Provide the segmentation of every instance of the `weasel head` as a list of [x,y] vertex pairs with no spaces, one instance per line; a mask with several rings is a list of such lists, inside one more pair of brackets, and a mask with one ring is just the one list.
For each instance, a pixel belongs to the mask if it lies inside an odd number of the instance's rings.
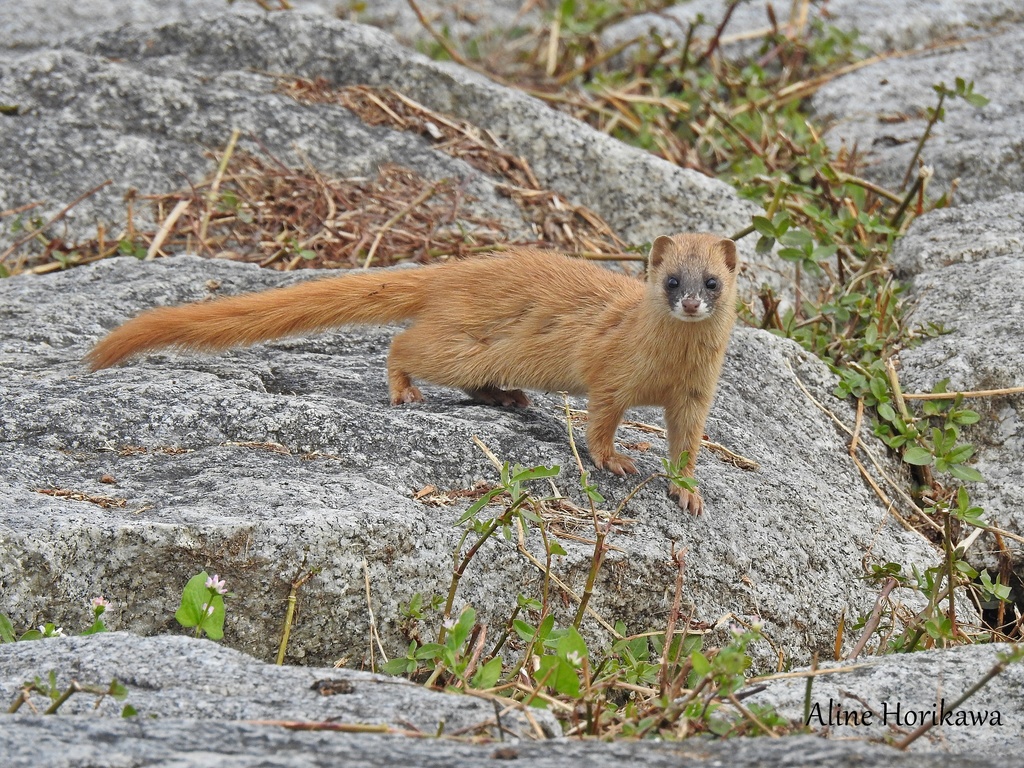
[[731,315],[735,313],[735,293],[737,258],[734,241],[705,234],[683,234],[670,237],[664,236],[658,237],[653,244],[648,261],[648,285],[673,317],[684,322],[700,322],[714,316]]

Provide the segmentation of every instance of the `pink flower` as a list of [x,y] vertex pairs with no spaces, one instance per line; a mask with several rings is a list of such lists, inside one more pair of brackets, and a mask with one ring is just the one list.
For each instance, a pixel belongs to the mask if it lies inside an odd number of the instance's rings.
[[206,587],[214,591],[218,594],[223,595],[227,592],[226,582],[217,575],[215,574],[212,576],[208,577],[205,583]]

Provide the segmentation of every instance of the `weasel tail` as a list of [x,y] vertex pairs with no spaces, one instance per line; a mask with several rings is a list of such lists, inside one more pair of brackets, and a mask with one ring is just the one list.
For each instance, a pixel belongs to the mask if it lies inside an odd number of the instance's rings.
[[422,305],[420,298],[424,273],[437,267],[413,270],[391,270],[349,274],[338,278],[315,280],[284,288],[186,305],[151,310],[117,328],[96,345],[87,355],[87,362],[93,370],[109,367],[137,354],[169,347],[211,352],[351,324],[385,324],[415,317]]

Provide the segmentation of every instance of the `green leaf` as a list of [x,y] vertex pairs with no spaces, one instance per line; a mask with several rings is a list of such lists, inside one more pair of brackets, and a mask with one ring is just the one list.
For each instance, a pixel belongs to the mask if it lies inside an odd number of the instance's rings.
[[752,224],[755,230],[761,235],[766,238],[776,238],[776,232],[775,228],[770,220],[761,216],[754,216],[752,219]]
[[955,448],[947,454],[944,458],[949,464],[961,464],[967,461],[975,452],[975,448],[969,444],[963,444]]
[[501,487],[497,487],[489,491],[472,504],[462,516],[458,520],[454,525],[460,525],[473,517],[496,497],[505,490]]
[[803,251],[795,248],[783,248],[778,251],[778,255],[783,259],[789,261],[802,261],[805,255]]
[[127,718],[135,716],[138,714],[136,709],[130,704],[126,704],[122,709],[121,718]]
[[756,253],[763,254],[769,252],[773,247],[775,243],[775,239],[773,238],[761,236],[758,240],[755,247]]
[[556,465],[551,467],[539,466],[525,469],[518,472],[511,477],[512,482],[522,482],[553,477],[557,476],[560,472],[560,467]]
[[549,550],[552,555],[559,555],[563,556],[567,555],[566,550],[560,545],[558,541],[552,538],[553,539],[549,539],[548,546]]
[[710,661],[701,653],[695,650],[690,656],[691,664],[695,673],[702,678],[707,676],[710,672],[712,667]]
[[934,456],[925,449],[918,446],[913,446],[905,452],[903,458],[906,463],[919,466],[926,466],[932,464]]
[[471,682],[471,687],[477,689],[486,689],[494,687],[500,676],[502,669],[502,661],[500,657],[495,657],[477,670]]
[[546,685],[553,689],[559,694],[575,698],[579,696],[580,688],[578,672],[574,666],[557,655],[544,655],[540,661],[540,668],[535,676],[538,680],[546,679]]
[[188,628],[196,627],[205,615],[205,607],[209,594],[209,590],[205,585],[208,575],[205,570],[191,578],[183,590],[180,606],[174,616],[181,626]]
[[953,411],[950,415],[950,419],[955,423],[959,425],[968,425],[973,424],[979,421],[980,417],[978,413],[972,410],[965,410]]
[[446,649],[445,646],[437,643],[427,643],[414,652],[415,659],[425,660],[435,660],[441,657]]
[[386,674],[397,676],[402,675],[411,675],[416,671],[417,665],[414,660],[403,657],[399,657],[386,662],[380,669]]
[[513,621],[513,629],[515,632],[523,641],[528,642],[534,638],[535,628],[523,620],[517,619]]
[[780,242],[788,246],[799,247],[803,252],[803,249],[813,245],[813,239],[810,233],[801,228],[793,228],[787,232],[780,238]]
[[831,245],[821,245],[816,247],[812,250],[811,257],[814,261],[821,261],[831,257],[837,252],[838,248],[835,244]]
[[470,606],[466,606],[460,615],[456,625],[452,628],[445,645],[450,649],[459,649],[464,644],[475,624],[476,616],[476,610]]
[[7,643],[15,642],[16,638],[12,622],[10,620],[6,615],[0,613],[0,642]]
[[104,622],[98,616],[90,627],[81,633],[83,635],[89,635],[101,633],[107,631]]
[[558,641],[556,648],[556,652],[563,658],[568,659],[569,653],[574,653],[581,659],[588,657],[588,651],[584,640],[577,630],[573,627],[569,627],[565,633]]
[[893,422],[896,417],[895,411],[890,404],[882,402],[884,403],[879,403],[878,408],[879,415],[888,422]]
[[554,615],[547,615],[542,621],[539,627],[537,636],[539,642],[543,643],[550,634],[553,628],[555,620]]
[[216,640],[222,639],[225,614],[223,597],[204,585],[209,575],[204,571],[190,579],[183,591],[180,606],[174,616],[181,626],[188,628],[197,627],[210,638]]
[[980,472],[972,467],[960,464],[956,464],[949,467],[949,472],[955,477],[965,482],[981,482],[985,479]]

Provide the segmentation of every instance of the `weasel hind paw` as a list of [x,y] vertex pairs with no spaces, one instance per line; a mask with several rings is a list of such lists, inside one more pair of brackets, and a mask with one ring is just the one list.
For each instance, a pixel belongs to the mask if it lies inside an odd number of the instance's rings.
[[390,399],[392,405],[396,405],[407,404],[417,402],[422,402],[424,398],[417,387],[410,385],[392,393]]
[[680,508],[687,510],[694,516],[700,516],[703,511],[703,501],[701,495],[696,490],[692,491],[670,484],[668,488],[668,495],[676,500]]
[[524,408],[530,406],[530,401],[523,391],[518,389],[506,390],[496,387],[483,387],[476,389],[465,389],[466,393],[475,401],[488,405],[496,406]]

